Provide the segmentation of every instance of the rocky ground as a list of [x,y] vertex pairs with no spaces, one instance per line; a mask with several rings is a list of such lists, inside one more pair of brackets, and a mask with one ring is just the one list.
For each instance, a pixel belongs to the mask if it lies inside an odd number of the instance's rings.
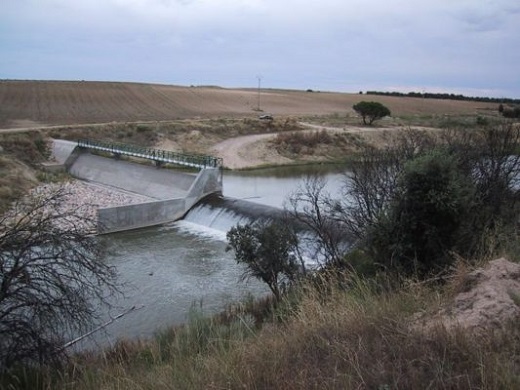
[[59,190],[63,191],[63,207],[62,212],[69,212],[75,210],[80,210],[82,215],[88,219],[96,220],[96,210],[99,208],[112,207],[140,203],[154,200],[145,196],[116,189],[111,187],[103,186],[99,184],[76,180],[72,180],[64,183],[42,185],[32,190],[32,195],[48,195],[54,193]]

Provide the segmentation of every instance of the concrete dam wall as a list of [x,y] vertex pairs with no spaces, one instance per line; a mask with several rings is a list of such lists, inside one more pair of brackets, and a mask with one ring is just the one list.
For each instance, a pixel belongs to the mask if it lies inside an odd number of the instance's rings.
[[200,200],[210,194],[222,192],[222,173],[220,168],[206,168],[191,172],[185,172],[180,170],[154,166],[92,154],[83,148],[73,147],[66,141],[57,141],[54,147],[56,160],[63,165],[70,174],[77,178],[112,188],[113,190],[147,197],[150,200],[142,203],[111,207],[97,209],[98,223],[98,232],[107,233],[157,225],[177,220],[181,218]]

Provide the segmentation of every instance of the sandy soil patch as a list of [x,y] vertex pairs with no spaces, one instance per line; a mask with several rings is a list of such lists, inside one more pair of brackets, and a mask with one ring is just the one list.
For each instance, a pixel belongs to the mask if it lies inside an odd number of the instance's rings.
[[421,315],[414,324],[415,328],[428,331],[440,325],[449,330],[459,328],[467,329],[482,334],[504,327],[509,321],[518,321],[520,317],[520,264],[513,263],[504,258],[501,258],[490,262],[484,268],[480,268],[464,276],[457,282],[459,291],[450,303],[432,315]]
[[273,149],[268,147],[268,141],[275,137],[276,133],[261,134],[237,137],[226,140],[217,144],[211,148],[211,152],[218,157],[223,158],[224,166],[231,169],[238,169],[249,168],[269,164],[286,164],[291,163],[291,160],[280,155]]

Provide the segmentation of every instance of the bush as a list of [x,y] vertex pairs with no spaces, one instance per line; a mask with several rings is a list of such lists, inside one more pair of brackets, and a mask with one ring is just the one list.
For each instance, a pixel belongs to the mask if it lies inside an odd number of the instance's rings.
[[473,184],[459,168],[456,159],[444,152],[434,151],[433,152],[416,158],[406,164],[398,183],[399,189],[399,196],[393,199],[386,214],[372,227],[368,238],[374,258],[381,265],[404,274],[416,274],[423,277],[429,273],[446,270],[453,260],[450,251],[467,253],[472,244],[462,238],[474,209],[475,195]]
[[294,154],[312,154],[315,148],[321,145],[329,145],[335,142],[334,137],[325,130],[320,131],[306,132],[287,132],[279,133],[273,141],[275,146],[279,152],[287,151]]
[[40,132],[31,132],[27,134],[7,134],[1,137],[0,142],[0,146],[7,152],[13,155],[20,160],[30,165],[35,166],[39,163],[47,159],[50,155],[50,151],[48,143],[44,138]]

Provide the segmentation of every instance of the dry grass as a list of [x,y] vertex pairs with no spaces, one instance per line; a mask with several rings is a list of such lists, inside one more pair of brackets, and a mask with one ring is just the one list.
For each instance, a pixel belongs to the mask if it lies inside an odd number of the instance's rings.
[[302,132],[286,132],[278,134],[275,139],[270,142],[280,155],[296,160],[303,159],[313,156],[322,160],[336,160],[344,159],[350,154],[359,150],[359,147],[365,142],[361,136],[357,134],[347,133],[333,133],[326,130],[318,130],[320,131]]
[[383,293],[369,282],[357,280],[349,291],[331,285],[326,296],[311,287],[303,288],[295,299],[278,306],[272,319],[257,332],[251,319],[239,313],[226,325],[214,319],[207,319],[194,312],[187,326],[163,332],[150,342],[123,342],[101,357],[85,358],[47,388],[61,389],[270,389],[416,389],[420,388],[449,389],[511,389],[520,387],[520,327],[518,323],[510,324],[505,331],[498,331],[478,340],[471,334],[458,330],[449,332],[439,327],[426,334],[412,328],[413,313],[420,311],[436,311],[443,299],[438,290],[411,283],[396,291]]
[[37,132],[33,132],[25,134],[12,134],[0,136],[0,146],[3,150],[0,153],[0,213],[4,212],[13,201],[17,199],[38,183],[38,172],[36,168],[38,164],[46,159],[48,155],[48,147],[46,142],[41,134]]
[[24,194],[38,182],[34,170],[25,164],[15,160],[7,156],[0,154],[0,213],[4,212],[8,209],[10,204]]
[[66,139],[75,141],[81,138],[85,138],[147,146],[153,146],[170,150],[195,153],[207,153],[211,147],[222,140],[243,135],[300,130],[300,125],[292,118],[277,119],[273,121],[263,121],[252,118],[222,118],[220,119],[193,119],[147,123],[117,123],[101,125],[67,126],[41,131],[51,138]]
[[236,363],[223,371],[220,358],[212,358],[207,363],[209,371],[218,375],[211,378],[215,388],[224,388],[231,378],[232,388],[269,389],[273,388],[288,389],[348,389],[352,388],[381,389],[406,389],[433,388],[437,389],[516,388],[520,383],[518,354],[520,346],[520,326],[512,323],[509,332],[492,334],[486,339],[476,343],[473,336],[462,331],[449,333],[442,329],[437,329],[428,335],[410,330],[409,323],[412,313],[433,308],[439,304],[437,296],[425,287],[413,286],[395,293],[380,295],[372,291],[368,284],[361,282],[349,293],[336,289],[325,300],[313,290],[306,291],[295,315],[284,325],[266,327],[258,337],[247,342],[235,351],[232,361]]

